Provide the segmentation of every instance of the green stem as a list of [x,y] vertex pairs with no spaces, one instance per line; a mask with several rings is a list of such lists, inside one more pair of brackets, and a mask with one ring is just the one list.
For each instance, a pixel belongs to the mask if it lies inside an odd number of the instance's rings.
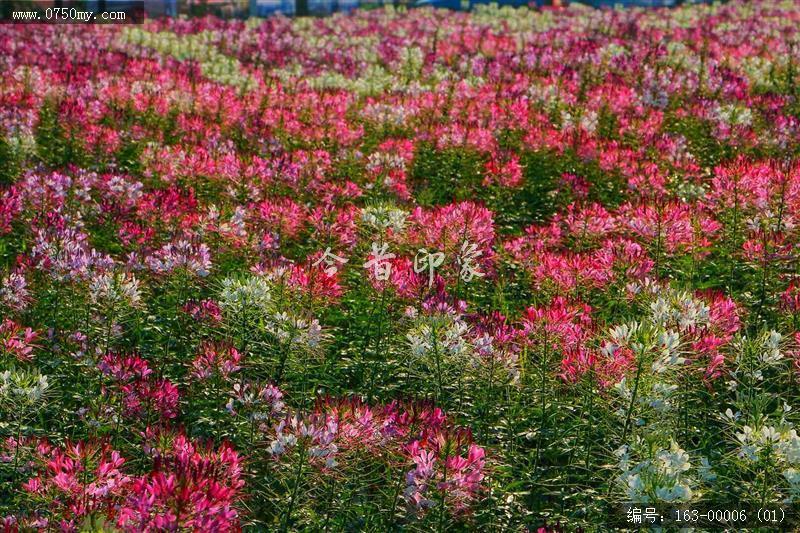
[[291,522],[291,518],[296,502],[298,492],[306,455],[305,447],[301,446],[298,451],[299,453],[299,459],[294,480],[293,488],[288,507],[285,516],[284,522],[281,527],[281,532],[286,533]]
[[586,431],[585,438],[586,446],[585,467],[588,471],[590,461],[592,444],[591,439],[591,430],[594,418],[593,410],[594,406],[594,374],[592,370],[590,370],[589,377],[589,395],[588,393],[589,409],[588,418],[586,422]]
[[640,379],[644,360],[643,353],[640,352],[637,363],[637,369],[635,377],[634,386],[626,415],[626,417],[621,444],[625,445],[629,430],[632,416],[633,408],[637,397]]
[[438,327],[432,327],[434,355],[437,377],[437,390],[436,401],[438,402],[442,395],[443,383],[442,371],[441,356],[438,343]]

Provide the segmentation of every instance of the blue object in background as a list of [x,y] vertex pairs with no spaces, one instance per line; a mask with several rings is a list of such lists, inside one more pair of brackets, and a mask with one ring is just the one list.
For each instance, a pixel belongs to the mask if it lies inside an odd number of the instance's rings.
[[501,1],[495,0],[471,0],[471,4],[470,7],[477,5],[487,5],[492,3],[496,3],[501,7],[505,6],[518,7],[534,5],[536,6],[540,6],[544,5],[544,0],[533,1],[527,0],[505,0]]
[[[177,16],[178,12],[177,7],[177,0],[105,0],[103,8],[107,11],[113,10],[124,11],[128,13],[139,11],[143,3],[145,12],[150,16]],[[89,10],[99,14],[101,8],[101,0],[85,0],[85,7]]]
[[627,7],[648,7],[652,8],[657,7],[673,7],[679,4],[679,0],[580,0],[580,2],[597,8],[608,7],[612,8],[616,6]]
[[178,11],[177,8],[177,0],[167,0],[163,3],[165,3],[165,7],[166,15],[174,17],[177,16]]
[[[552,0],[410,0],[410,4],[401,0],[397,2],[412,7],[432,7],[463,11],[471,10],[474,6],[495,3],[500,6],[519,7],[523,6],[540,7],[552,4]],[[350,12],[364,5],[394,4],[394,0],[308,0],[309,14],[316,16],[325,16],[337,12]],[[711,0],[571,0],[572,2],[585,4],[596,8],[631,7],[672,7],[686,3],[709,3]],[[236,16],[265,17],[281,13],[290,17],[296,14],[295,0],[249,0],[247,11],[241,12]],[[178,0],[144,0],[146,11],[151,16],[178,16]],[[130,0],[106,0],[106,6],[130,4]],[[86,6],[97,11],[100,0],[88,0]]]
[[319,16],[330,15],[336,12],[350,12],[358,8],[363,2],[360,0],[308,0],[309,11],[311,15]]
[[483,5],[496,4],[500,7],[506,6],[515,7],[521,7],[525,6],[536,7],[540,7],[551,4],[548,0],[418,0],[412,4],[412,7],[420,7],[429,6],[439,8],[443,8],[468,11],[477,5]]
[[334,10],[334,0],[308,0],[308,5],[309,13],[313,16],[323,16],[332,14]]
[[360,4],[360,0],[337,0],[338,7],[337,11],[345,12],[349,12],[353,11],[358,8]]
[[443,8],[455,10],[466,10],[470,8],[470,0],[419,0],[412,5],[415,7],[424,7],[428,6],[438,8]]
[[295,5],[294,0],[252,0],[255,5],[256,3],[256,10],[253,16],[264,17],[280,13],[287,15],[293,15],[295,12]]

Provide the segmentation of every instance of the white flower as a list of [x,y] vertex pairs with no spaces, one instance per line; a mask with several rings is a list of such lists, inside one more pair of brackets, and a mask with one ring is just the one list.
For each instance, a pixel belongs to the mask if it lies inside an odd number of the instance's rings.
[[660,325],[665,326],[671,315],[671,309],[665,298],[663,296],[659,296],[655,301],[650,304],[652,321]]
[[680,337],[678,333],[673,331],[663,331],[659,333],[657,343],[662,351],[661,357],[652,363],[653,372],[661,373],[665,372],[669,367],[681,365],[685,364],[686,358],[679,356]]
[[271,308],[271,292],[266,280],[258,276],[250,276],[244,280],[233,278],[227,278],[222,281],[222,290],[220,296],[220,303],[221,307],[235,315],[242,313],[245,309],[251,309],[266,313]]
[[430,326],[424,324],[409,332],[406,336],[409,342],[412,355],[416,357],[424,357],[432,348],[432,344],[430,341],[432,333]]
[[737,455],[741,459],[745,459],[754,463],[757,459],[757,451],[758,451],[756,447],[752,445],[744,445],[740,447],[740,450]]
[[627,486],[627,495],[629,500],[633,503],[643,503],[648,501],[647,496],[643,494],[645,487],[643,480],[639,474],[628,475],[626,480]]
[[656,496],[661,500],[668,502],[682,501],[683,502],[691,500],[693,493],[690,487],[685,485],[677,484],[671,487],[658,487],[656,490]]
[[761,440],[768,443],[773,442],[777,442],[781,437],[780,433],[772,426],[766,426],[761,429]]
[[652,394],[653,394],[649,402],[649,405],[658,411],[665,411],[671,408],[671,404],[669,400],[672,395],[678,389],[677,385],[660,382],[656,382],[653,386]]
[[780,348],[780,343],[782,338],[781,334],[775,331],[771,331],[766,337],[764,343],[764,353],[761,354],[760,358],[763,363],[770,364],[780,361],[783,357]]
[[713,471],[709,461],[707,457],[700,457],[700,466],[698,467],[698,471],[702,479],[706,481],[713,481],[718,477]]
[[624,471],[629,470],[630,466],[630,462],[629,447],[626,445],[621,446],[621,447],[614,451],[614,453],[619,459],[619,468]]
[[631,392],[627,385],[627,378],[623,377],[619,382],[614,385],[614,391],[624,400],[629,400],[631,396]]
[[674,475],[689,470],[691,467],[688,454],[673,441],[669,451],[663,451],[658,454],[658,458],[661,462],[663,470],[667,475]]
[[20,417],[36,411],[45,405],[46,398],[50,390],[50,384],[47,376],[34,371],[30,372],[22,370],[7,371],[0,374],[0,411],[8,411],[12,416]]
[[317,319],[313,319],[309,326],[306,340],[309,347],[311,348],[315,348],[320,345],[323,336],[322,331],[322,327]]
[[141,300],[138,281],[133,274],[107,272],[92,276],[89,286],[91,301],[96,304],[101,303],[112,305],[126,304],[135,307],[139,304]]
[[792,429],[784,434],[781,438],[779,443],[777,446],[779,452],[789,464],[800,464],[800,438],[798,435],[796,430]]
[[609,335],[614,343],[619,346],[623,346],[628,344],[633,334],[639,330],[639,323],[634,322],[630,324],[624,324],[613,327],[609,332]]
[[790,468],[783,472],[783,475],[788,482],[792,485],[800,486],[800,471],[793,468]]
[[729,407],[725,412],[723,416],[728,419],[732,421],[736,421],[737,420],[741,417],[741,413],[737,411],[734,415],[734,413]]
[[680,338],[678,333],[673,331],[664,331],[659,334],[658,342],[664,351],[671,356],[676,352],[680,342]]

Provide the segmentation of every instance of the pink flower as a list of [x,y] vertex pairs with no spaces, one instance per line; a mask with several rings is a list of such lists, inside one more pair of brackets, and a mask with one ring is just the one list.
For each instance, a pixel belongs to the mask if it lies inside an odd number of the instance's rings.
[[24,328],[10,319],[6,318],[0,324],[0,347],[4,353],[16,358],[20,361],[31,361],[32,355],[38,335],[31,327]]
[[195,320],[202,321],[204,320],[213,323],[217,323],[221,322],[222,318],[221,310],[216,301],[210,299],[206,299],[198,302],[191,301],[186,303],[182,309],[191,316]]
[[233,373],[240,369],[241,355],[235,348],[229,345],[222,343],[205,342],[199,347],[199,351],[192,364],[193,369],[191,375],[196,378],[202,380],[210,378],[214,375],[218,375],[226,380]]
[[169,448],[158,459],[154,471],[132,480],[116,520],[117,525],[127,530],[152,531],[187,529],[202,531],[239,531],[237,502],[244,485],[241,460],[237,452],[225,443],[217,449],[199,445],[182,435],[178,435]]
[[156,379],[146,361],[135,355],[127,356],[122,356],[114,354],[106,354],[97,366],[101,372],[113,380],[109,391],[120,395],[125,413],[129,416],[144,416],[147,411],[153,411],[165,418],[174,418],[178,415],[179,401],[179,394],[177,389],[169,380],[164,378]]
[[167,243],[160,249],[145,258],[145,262],[150,269],[159,274],[170,274],[178,268],[205,278],[209,273],[211,268],[210,248],[204,243],[196,244],[182,239],[172,243]]

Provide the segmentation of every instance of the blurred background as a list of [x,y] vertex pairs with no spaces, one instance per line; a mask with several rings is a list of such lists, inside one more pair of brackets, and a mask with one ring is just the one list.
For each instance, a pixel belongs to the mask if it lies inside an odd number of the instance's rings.
[[[268,16],[272,14],[323,16],[337,12],[345,12],[360,8],[368,8],[387,4],[414,7],[430,6],[458,10],[470,10],[474,5],[494,3],[500,5],[541,7],[566,5],[570,0],[182,0],[150,1],[145,4],[153,4],[153,9],[164,9],[186,15],[205,14],[213,14],[224,17]],[[611,7],[615,6],[630,7],[670,7],[690,2],[683,0],[571,0],[575,3],[587,4],[596,7]]]
[[[348,12],[358,8],[367,9],[388,5],[414,7],[428,6],[458,10],[471,10],[475,5],[495,3],[501,6],[559,7],[571,2],[584,4],[596,7],[672,7],[687,3],[700,3],[706,0],[143,0],[146,13],[149,17],[172,16],[198,16],[213,15],[224,18],[264,17],[281,13],[287,16],[324,16],[339,12]],[[37,0],[33,2],[23,0],[0,0],[4,8],[9,9],[13,6],[17,8],[33,3],[38,7],[48,6],[57,7],[83,7],[96,12],[106,9],[121,10],[133,9],[137,6],[141,10],[142,0]]]

